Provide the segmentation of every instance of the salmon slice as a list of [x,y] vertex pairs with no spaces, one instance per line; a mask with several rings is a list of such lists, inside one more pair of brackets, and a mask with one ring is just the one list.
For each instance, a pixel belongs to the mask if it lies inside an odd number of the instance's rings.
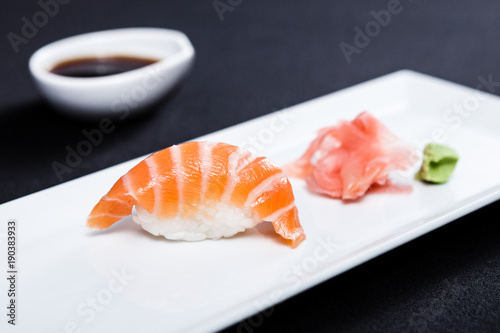
[[110,190],[98,203],[94,208],[87,220],[87,224],[90,228],[101,229],[107,228],[117,221],[131,214],[133,206],[136,202],[136,199],[130,194],[126,185],[126,178],[121,177]]
[[[153,154],[138,164],[118,180],[112,188],[98,203],[91,212],[87,220],[87,226],[92,229],[105,229],[114,223],[131,214],[134,206],[139,206],[165,223],[177,219],[191,220],[206,207],[213,207],[220,202],[241,209],[249,209],[259,220],[271,222],[276,232],[289,242],[290,246],[295,247],[306,238],[300,224],[291,185],[283,171],[266,158],[256,156],[245,150],[229,144],[208,142],[189,142],[177,146],[173,146]],[[207,212],[206,219],[213,218]]]
[[352,121],[340,121],[337,126],[324,128],[319,131],[317,136],[303,155],[296,161],[285,166],[284,170],[288,175],[305,179],[308,187],[313,192],[344,200],[356,199],[362,196],[375,184],[381,185],[388,184],[388,174],[395,170],[404,170],[409,168],[417,162],[418,158],[417,150],[399,138],[387,129],[384,125],[368,112],[363,112]]

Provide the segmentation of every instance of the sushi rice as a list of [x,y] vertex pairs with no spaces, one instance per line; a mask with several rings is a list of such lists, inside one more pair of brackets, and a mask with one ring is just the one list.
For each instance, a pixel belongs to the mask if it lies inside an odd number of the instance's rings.
[[142,206],[136,205],[137,215],[133,216],[133,220],[145,230],[156,236],[163,236],[167,239],[174,240],[197,241],[208,239],[218,239],[222,237],[229,237],[253,227],[263,221],[258,218],[256,214],[252,213],[249,207],[239,208],[232,205],[220,202],[215,202],[212,204],[201,206],[199,211],[190,218],[186,219],[179,216],[170,219],[160,220],[153,214],[148,213]]

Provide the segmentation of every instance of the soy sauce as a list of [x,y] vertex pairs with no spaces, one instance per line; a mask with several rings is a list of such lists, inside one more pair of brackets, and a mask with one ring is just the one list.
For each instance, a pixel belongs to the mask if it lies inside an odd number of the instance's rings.
[[112,56],[110,57],[85,57],[72,59],[61,62],[55,65],[50,72],[63,76],[85,78],[107,76],[121,73],[140,68],[157,62],[159,60],[128,56]]

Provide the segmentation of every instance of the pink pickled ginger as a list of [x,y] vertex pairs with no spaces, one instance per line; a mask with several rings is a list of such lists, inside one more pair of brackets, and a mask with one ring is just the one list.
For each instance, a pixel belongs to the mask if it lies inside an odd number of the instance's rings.
[[417,150],[388,130],[384,125],[368,112],[363,112],[352,121],[340,121],[337,126],[323,128],[318,131],[318,135],[301,158],[285,166],[284,170],[288,175],[305,179],[308,187],[311,191],[336,198],[347,199],[356,199],[362,196],[374,185],[389,185],[388,177],[389,173],[395,170],[405,170],[411,167],[418,159]]

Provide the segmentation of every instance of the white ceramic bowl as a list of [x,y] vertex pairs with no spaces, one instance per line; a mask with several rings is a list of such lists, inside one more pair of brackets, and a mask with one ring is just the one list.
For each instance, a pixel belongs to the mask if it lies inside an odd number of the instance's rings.
[[[174,30],[155,28],[126,28],[89,33],[63,39],[44,46],[32,55],[29,62],[30,71],[40,91],[53,106],[69,114],[94,118],[115,115],[122,117],[146,108],[159,100],[187,74],[194,61],[194,48],[184,33]],[[83,78],[63,76],[50,72],[55,65],[64,61],[77,58],[96,57],[126,56],[159,59],[159,61],[141,68],[118,74],[98,77]]]

